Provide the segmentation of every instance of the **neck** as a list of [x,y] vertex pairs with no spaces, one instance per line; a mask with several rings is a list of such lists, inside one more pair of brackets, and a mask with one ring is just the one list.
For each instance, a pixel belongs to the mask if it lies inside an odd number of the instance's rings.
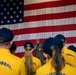
[[9,48],[9,46],[0,46],[0,48],[10,49]]

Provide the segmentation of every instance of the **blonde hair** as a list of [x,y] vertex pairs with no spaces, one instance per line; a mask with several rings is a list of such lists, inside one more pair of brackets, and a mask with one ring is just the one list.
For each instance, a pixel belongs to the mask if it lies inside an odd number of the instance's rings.
[[56,75],[59,75],[60,73],[60,72],[65,65],[65,61],[62,55],[61,56],[61,51],[57,46],[53,46],[55,47],[52,47],[52,51],[53,49],[52,54],[52,62],[51,62],[53,67],[54,67],[56,71]]
[[31,50],[27,50],[25,54],[25,60],[26,58],[25,65],[27,71],[27,75],[33,75],[33,69],[34,71],[33,67],[33,63],[32,58],[30,51]]

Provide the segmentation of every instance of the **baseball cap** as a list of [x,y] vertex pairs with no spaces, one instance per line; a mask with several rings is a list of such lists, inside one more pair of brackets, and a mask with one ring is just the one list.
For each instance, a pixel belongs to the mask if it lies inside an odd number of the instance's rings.
[[57,38],[61,40],[63,42],[67,41],[66,40],[65,36],[61,34],[59,34],[54,37]]
[[51,54],[52,50],[51,48],[52,46],[56,46],[61,50],[63,47],[63,43],[60,39],[56,38],[49,38],[45,40],[43,44],[43,49],[45,53],[49,53],[50,52]]
[[14,37],[14,35],[11,31],[10,29],[6,28],[1,28],[0,31],[0,43],[11,41]]
[[29,50],[35,47],[33,46],[32,42],[26,42],[24,45],[24,49]]

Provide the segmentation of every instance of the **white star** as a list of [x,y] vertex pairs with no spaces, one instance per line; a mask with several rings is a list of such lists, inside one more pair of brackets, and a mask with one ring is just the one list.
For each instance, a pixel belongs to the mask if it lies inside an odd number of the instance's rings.
[[4,19],[6,19],[6,16],[4,16]]
[[6,0],[3,1],[6,2]]
[[4,11],[6,11],[6,8],[4,8]]
[[20,19],[20,21],[21,23],[22,19]]
[[9,12],[6,13],[9,14]]
[[14,20],[12,21],[16,22],[16,20]]
[[0,22],[3,23],[3,21]]
[[22,2],[20,2],[20,4],[21,6]]
[[1,7],[3,7],[3,4],[1,4]]
[[15,16],[18,18],[19,16],[20,15]]
[[13,18],[13,16],[10,16],[10,18]]
[[17,12],[14,11],[13,13],[15,14]]
[[22,13],[22,11],[20,11],[18,12]]
[[19,9],[19,7],[16,7],[16,9]]
[[13,3],[13,5],[16,5],[16,3]]
[[9,6],[9,4],[6,5]]
[[13,1],[11,0],[10,0],[11,2]]
[[11,6],[10,10],[14,9],[12,8]]
[[8,20],[7,22],[9,23],[11,21]]
[[0,14],[3,15],[3,13]]

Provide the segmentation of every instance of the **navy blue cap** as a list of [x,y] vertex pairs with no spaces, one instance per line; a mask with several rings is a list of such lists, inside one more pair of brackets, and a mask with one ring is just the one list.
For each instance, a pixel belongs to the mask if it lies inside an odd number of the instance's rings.
[[61,40],[63,42],[67,41],[66,40],[65,36],[61,34],[59,34],[54,37],[57,38]]
[[51,52],[50,47],[52,44],[53,38],[50,37],[48,38],[44,41],[42,48],[43,46],[43,50],[46,54],[47,53]]
[[16,45],[14,41],[12,45],[11,44],[10,52],[12,52],[16,50]]
[[71,45],[67,48],[69,49],[75,52],[76,52],[76,47],[72,45]]
[[61,50],[63,47],[63,43],[60,39],[56,38],[49,38],[45,40],[43,44],[43,49],[45,53],[49,53],[50,52],[51,54],[52,50],[51,48],[52,46],[56,46]]
[[7,28],[4,28],[0,29],[0,43],[5,42],[11,41],[14,37],[14,35],[11,31],[11,30]]
[[34,47],[32,43],[33,42],[26,42],[24,45],[24,49],[30,49],[34,48]]

